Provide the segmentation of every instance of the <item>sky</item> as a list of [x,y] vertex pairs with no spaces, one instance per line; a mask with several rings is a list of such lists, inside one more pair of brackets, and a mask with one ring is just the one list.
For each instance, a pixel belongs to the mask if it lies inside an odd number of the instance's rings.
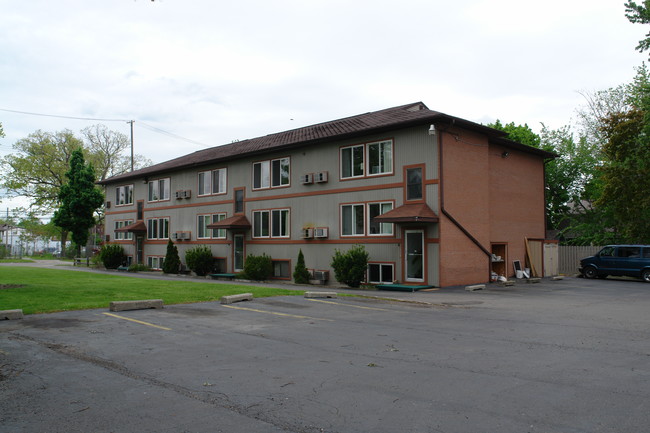
[[[480,123],[513,122],[539,130],[542,122],[553,129],[576,122],[576,110],[585,102],[581,93],[607,89],[630,81],[647,56],[634,50],[647,31],[646,26],[630,23],[625,17],[624,0],[399,0],[249,0],[227,1],[203,0],[0,0],[0,118],[6,137],[0,139],[0,158],[12,153],[13,143],[37,130],[54,132],[69,129],[76,133],[86,127],[100,123],[129,136],[129,120],[134,120],[134,151],[158,163],[205,148],[422,100],[430,109]],[[25,200],[1,198],[0,210],[23,204]]]

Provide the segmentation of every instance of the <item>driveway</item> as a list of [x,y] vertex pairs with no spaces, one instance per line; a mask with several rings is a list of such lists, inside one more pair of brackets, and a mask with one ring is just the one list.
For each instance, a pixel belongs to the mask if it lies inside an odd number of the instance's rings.
[[97,432],[461,432],[638,432],[647,430],[650,420],[647,404],[650,396],[650,285],[634,281],[569,279],[473,292],[455,289],[410,293],[378,292],[393,299],[340,298],[311,300],[300,297],[265,298],[227,306],[216,303],[168,306],[161,310],[145,310],[110,313],[107,309],[26,316],[23,320],[0,322],[0,431]]

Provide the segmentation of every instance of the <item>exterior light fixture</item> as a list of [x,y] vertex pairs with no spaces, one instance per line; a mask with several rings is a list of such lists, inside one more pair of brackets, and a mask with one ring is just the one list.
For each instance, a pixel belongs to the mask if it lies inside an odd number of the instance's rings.
[[428,129],[429,135],[434,135],[436,133],[436,129],[434,124],[431,124],[429,130]]

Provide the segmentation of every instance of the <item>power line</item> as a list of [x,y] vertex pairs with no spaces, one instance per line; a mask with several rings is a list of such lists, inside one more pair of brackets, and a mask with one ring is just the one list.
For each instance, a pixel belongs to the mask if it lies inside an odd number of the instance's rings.
[[0,108],[0,111],[29,115],[47,117],[60,118],[78,120],[102,121],[113,122],[127,122],[127,120],[121,119],[114,119],[94,118],[84,117],[68,116],[48,114],[28,112],[15,110],[5,109]]
[[186,138],[158,128],[147,124],[141,121],[138,121],[137,125],[140,125],[154,132],[157,132],[171,137],[189,142],[195,144],[208,148],[210,147],[214,147],[213,145],[209,145],[196,141]]
[[[23,111],[0,108],[0,111],[28,115],[46,117],[80,120],[94,121],[115,122],[122,122],[131,123],[133,120],[102,118],[96,118],[73,116],[69,116],[49,114],[29,112]],[[139,120],[136,124],[138,126],[142,125],[145,129],[177,139],[181,140],[207,148],[214,146],[210,145],[193,140],[161,129],[145,123]]]

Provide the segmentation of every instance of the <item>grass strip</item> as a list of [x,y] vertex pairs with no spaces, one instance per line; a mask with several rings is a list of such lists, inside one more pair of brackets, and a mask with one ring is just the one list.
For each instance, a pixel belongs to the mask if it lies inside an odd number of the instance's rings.
[[0,289],[0,310],[15,309],[22,309],[25,314],[45,313],[63,311],[102,308],[108,308],[110,301],[120,301],[146,299],[163,299],[165,304],[177,304],[203,302],[219,300],[223,296],[247,292],[258,298],[263,297],[291,295],[303,295],[304,291],[226,284],[209,283],[194,281],[173,281],[146,279],[79,271],[3,266],[0,270],[0,286],[11,288]]

